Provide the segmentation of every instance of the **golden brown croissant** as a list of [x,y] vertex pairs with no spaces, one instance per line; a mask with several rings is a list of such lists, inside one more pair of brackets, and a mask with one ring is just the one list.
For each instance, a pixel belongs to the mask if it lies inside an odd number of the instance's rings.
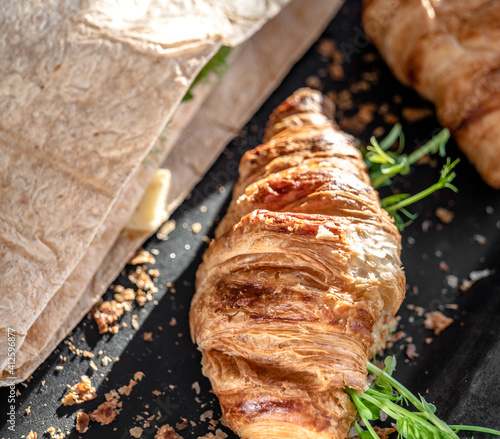
[[328,118],[332,104],[319,93],[308,89],[301,89],[280,105],[270,118],[266,135],[267,142],[246,153],[241,160],[240,175],[228,213],[222,221],[197,273],[197,283],[190,314],[191,335],[202,351],[203,373],[208,377],[220,402],[227,425],[243,438],[345,438],[355,417],[355,409],[343,389],[346,385],[361,390],[365,388],[367,358],[373,342],[372,329],[385,315],[396,313],[404,296],[405,281],[400,262],[400,236],[391,219],[381,207],[377,192],[371,187],[364,163],[352,137],[338,130]]
[[414,87],[423,97],[435,103],[438,118],[443,125],[449,129],[468,158],[473,163],[484,180],[493,187],[500,189],[500,1],[486,0],[364,0],[363,24],[367,34],[375,44],[398,79],[406,85]]

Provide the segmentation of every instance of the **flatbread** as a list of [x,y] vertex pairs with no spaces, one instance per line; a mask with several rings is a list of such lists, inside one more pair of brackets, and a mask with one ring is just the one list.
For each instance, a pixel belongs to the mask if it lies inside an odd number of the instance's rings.
[[[78,265],[48,303],[29,330],[25,344],[18,353],[16,375],[19,381],[25,379],[50,353],[60,341],[78,322],[101,295],[141,243],[147,238],[150,234],[125,231],[118,234],[140,199],[149,182],[153,170],[167,156],[164,166],[171,170],[173,182],[167,202],[169,214],[175,209],[220,153],[222,149],[276,86],[291,66],[312,43],[340,5],[341,1],[314,0],[315,7],[306,7],[301,0],[295,0],[274,19],[249,40],[235,49],[230,58],[230,68],[219,84],[197,86],[195,99],[180,106],[169,124],[166,134],[151,147],[142,159],[142,165],[132,171],[132,177],[123,184],[116,202],[95,232]],[[211,49],[212,54],[221,44],[220,40]],[[113,32],[113,37],[119,40],[123,38]],[[196,126],[197,130],[185,129],[189,126]],[[95,277],[90,280],[89,273],[95,273]],[[185,154],[186,149],[197,153]],[[8,374],[4,371],[2,378],[6,379]],[[112,29],[120,27],[114,22]],[[107,252],[114,241],[114,246]],[[220,102],[227,103],[221,107]]]
[[[144,159],[182,99],[195,76],[223,43],[230,44],[246,39],[286,4],[287,0],[260,0],[243,5],[236,1],[173,2],[166,0],[133,1],[95,0],[33,2],[29,0],[7,0],[0,4],[0,108],[5,116],[0,124],[0,277],[2,296],[0,304],[0,334],[12,327],[17,335],[17,350],[21,347],[27,332],[43,309],[72,272],[93,240],[125,184]],[[3,370],[7,362],[6,337],[0,337],[0,365]]]

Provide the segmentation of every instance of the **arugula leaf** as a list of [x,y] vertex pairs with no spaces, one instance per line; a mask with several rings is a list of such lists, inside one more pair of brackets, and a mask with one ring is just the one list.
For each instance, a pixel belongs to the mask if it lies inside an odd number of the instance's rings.
[[[367,429],[363,431],[357,422],[355,426],[362,439],[374,439],[378,437],[369,421],[379,419],[380,410],[384,411],[388,416],[395,420],[399,438],[414,439],[425,439],[429,438],[444,439],[458,439],[459,437],[456,433],[460,431],[475,431],[500,436],[500,431],[481,427],[461,425],[448,425],[435,415],[436,407],[425,400],[424,396],[417,397],[399,382],[391,376],[396,366],[396,361],[394,357],[386,357],[383,371],[371,363],[367,363],[367,371],[377,376],[376,380],[362,393],[350,388],[345,389]],[[405,408],[409,405],[413,406],[416,411]]]
[[193,94],[192,93],[196,85],[201,81],[208,81],[211,74],[215,74],[219,79],[227,69],[227,58],[231,50],[231,48],[227,46],[222,46],[219,50],[201,70],[191,84],[183,99],[184,102],[193,98]]

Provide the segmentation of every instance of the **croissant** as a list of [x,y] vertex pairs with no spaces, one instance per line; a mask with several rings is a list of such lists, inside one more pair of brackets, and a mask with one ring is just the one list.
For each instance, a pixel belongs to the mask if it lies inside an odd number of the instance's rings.
[[265,137],[267,142],[244,154],[239,167],[239,177],[228,212],[221,222],[197,272],[196,291],[191,304],[190,323],[192,337],[202,352],[202,371],[210,380],[221,406],[225,421],[241,438],[345,438],[355,418],[355,409],[343,389],[346,385],[359,391],[366,387],[366,365],[373,340],[374,327],[398,309],[404,297],[405,280],[400,261],[400,236],[390,217],[381,207],[377,192],[371,186],[365,165],[352,137],[342,132],[329,120],[333,104],[318,92],[302,88],[280,105],[270,118]]
[[366,33],[377,47],[397,78],[404,84],[413,88],[436,105],[436,112],[441,124],[450,129],[461,149],[485,181],[494,188],[500,188],[500,44],[500,2],[487,0],[364,0],[363,23]]

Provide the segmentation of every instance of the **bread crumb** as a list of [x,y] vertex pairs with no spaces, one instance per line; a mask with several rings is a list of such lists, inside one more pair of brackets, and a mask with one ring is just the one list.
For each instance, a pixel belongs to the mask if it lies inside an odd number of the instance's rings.
[[83,434],[84,433],[88,431],[90,418],[88,414],[83,412],[78,412],[77,414],[75,427],[78,432]]
[[450,224],[454,217],[454,213],[451,211],[447,209],[442,207],[438,207],[435,212],[435,214],[443,223]]
[[144,341],[148,342],[152,342],[153,341],[152,332],[145,332],[143,335],[143,337]]
[[208,410],[206,411],[200,415],[200,420],[202,421],[206,421],[208,419],[212,419],[213,417],[213,410]]
[[310,75],[312,76],[308,76],[305,80],[306,85],[311,88],[321,91],[323,89],[323,85],[319,77],[315,75]]
[[82,355],[87,358],[94,358],[95,355],[91,352],[84,350],[83,352],[82,350]]
[[169,424],[165,424],[159,429],[154,438],[155,439],[182,439]]
[[93,308],[92,311],[95,322],[96,321],[100,335],[108,332],[113,333],[117,333],[119,328],[118,321],[123,314],[124,310],[122,306],[115,300],[107,301],[102,303],[98,306]]
[[159,240],[163,240],[164,241],[168,239],[168,235],[174,231],[176,227],[176,223],[174,220],[170,220],[168,221],[167,221],[161,226],[156,235]]
[[345,81],[346,78],[344,70],[341,64],[339,63],[332,63],[328,65],[328,72],[330,76],[330,78],[334,81]]
[[119,388],[118,391],[119,394],[129,396],[133,388],[134,387],[135,387],[137,383],[135,380],[131,379],[128,385],[125,385]]
[[127,288],[127,289],[122,290],[122,292],[114,294],[114,298],[118,303],[122,303],[127,301],[131,301],[135,299],[136,295],[135,291],[131,288]]
[[209,433],[203,436],[199,436],[198,439],[225,439],[228,437],[226,433],[224,433],[221,429],[217,429],[215,433],[215,436],[213,433]]
[[127,264],[134,265],[139,265],[147,263],[150,264],[155,264],[156,260],[154,256],[143,248],[140,248]]
[[198,222],[194,222],[191,227],[193,232],[196,234],[198,234],[202,229],[202,225]]
[[70,393],[65,396],[62,401],[62,404],[66,406],[70,406],[75,404],[79,404],[87,401],[95,399],[97,395],[94,388],[91,383],[90,379],[86,376],[81,377],[81,382],[77,383],[71,387]]
[[201,390],[200,387],[199,383],[200,382],[196,381],[192,384],[191,388],[194,390],[195,390],[196,395],[199,395]]
[[134,271],[129,272],[128,279],[140,289],[146,291],[150,291],[155,294],[158,290],[155,286],[153,281],[150,275],[146,272],[142,266],[137,266]]
[[405,107],[402,111],[403,116],[408,122],[413,123],[431,116],[434,114],[431,108],[421,108]]
[[28,406],[25,411],[27,416],[28,415],[29,415],[31,411],[31,410],[30,406]]
[[181,431],[188,427],[188,422],[186,418],[182,417],[180,417],[181,421],[182,422],[176,423],[176,429]]
[[377,435],[378,435],[380,439],[388,439],[392,433],[396,431],[396,428],[393,427],[389,428],[383,428],[376,426],[373,427]]
[[135,438],[139,438],[142,436],[143,430],[141,427],[136,427],[138,426],[129,429],[129,431],[131,436]]
[[439,264],[439,269],[442,271],[447,272],[449,269],[449,267],[446,262],[442,261]]
[[474,283],[474,281],[466,279],[464,279],[461,284],[460,289],[462,292],[466,292]]
[[31,429],[29,433],[26,438],[27,439],[37,439],[37,433],[32,431]]
[[383,118],[384,122],[390,125],[394,125],[395,124],[399,121],[398,117],[394,114],[390,113],[386,113]]
[[416,345],[413,343],[409,343],[407,346],[407,347],[405,352],[408,358],[412,360],[419,356],[419,355],[416,350]]
[[106,367],[111,361],[112,361],[110,357],[106,356],[104,356],[101,361],[102,366]]
[[98,422],[102,425],[107,425],[111,423],[116,417],[120,410],[117,409],[118,405],[118,399],[113,399],[109,401],[106,401],[99,405],[96,410],[93,411],[90,415],[91,420]]
[[453,323],[453,319],[446,316],[439,311],[433,311],[425,314],[425,320],[424,325],[426,329],[434,330],[434,334],[437,336],[450,325]]
[[486,237],[480,234],[475,234],[473,237],[474,241],[478,243],[480,245],[484,245],[487,241]]
[[142,371],[139,371],[135,372],[134,376],[134,380],[139,381],[141,381],[145,375]]

